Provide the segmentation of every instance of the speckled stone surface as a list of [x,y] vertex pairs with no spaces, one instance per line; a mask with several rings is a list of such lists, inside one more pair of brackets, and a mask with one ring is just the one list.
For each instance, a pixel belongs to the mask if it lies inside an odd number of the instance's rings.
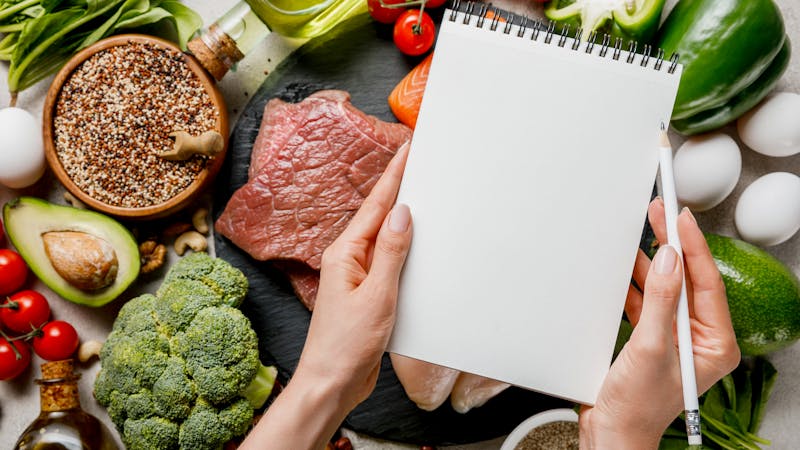
[[[800,437],[800,385],[795,381],[800,374],[800,343],[772,355],[770,359],[780,373],[759,434],[773,442],[772,448],[780,450],[797,448]],[[252,95],[267,75],[299,42],[292,42],[272,35],[240,63],[236,72],[228,74],[220,84],[233,121]],[[33,368],[12,382],[0,382],[0,450],[11,450],[17,437],[39,412],[38,390],[32,380],[38,376],[38,366],[42,361],[34,356]],[[740,193],[754,180],[764,174],[776,171],[787,171],[800,175],[800,155],[786,158],[768,158],[742,146],[743,173],[734,193],[720,205],[710,211],[696,215],[703,229],[726,235],[736,236],[733,220],[733,211]],[[82,340],[104,339],[109,331],[118,306],[113,305],[98,309],[82,307],[60,299],[37,282],[34,287],[43,291],[51,301],[54,317],[72,322],[76,326]],[[85,409],[108,423],[107,413],[91,397],[92,381],[99,367],[97,360],[78,365],[78,370],[84,374],[80,384],[82,404]],[[789,38],[797,46],[800,41],[800,3],[796,0],[776,0],[783,13]],[[800,233],[786,242],[767,250],[800,274]],[[234,4],[237,0],[219,0],[212,2],[200,0],[183,0],[186,4],[199,11],[208,24]],[[0,204],[22,193],[60,199],[62,191],[51,182],[45,180],[25,191],[13,191],[0,187]],[[18,106],[40,116],[48,81],[44,81],[20,95]],[[795,55],[778,87],[780,91],[800,92],[800,59]],[[520,13],[537,16],[541,9],[530,0],[495,0],[493,4]],[[356,449],[378,449],[415,448],[376,441],[349,433]],[[0,64],[0,105],[7,105],[9,98],[6,89],[7,64]],[[502,438],[492,441],[457,447],[451,449],[492,450],[500,448]],[[152,291],[158,284],[158,279],[136,287],[139,292]],[[735,128],[729,126],[725,131],[736,139]],[[667,8],[671,8],[677,0],[667,0]],[[674,144],[681,142],[674,136]]]

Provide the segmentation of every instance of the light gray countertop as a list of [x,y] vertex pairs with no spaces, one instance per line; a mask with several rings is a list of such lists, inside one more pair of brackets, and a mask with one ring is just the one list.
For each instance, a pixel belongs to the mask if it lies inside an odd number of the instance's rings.
[[[795,449],[800,438],[800,386],[794,378],[800,376],[800,345],[796,344],[769,357],[780,373],[759,435],[772,440],[774,449]],[[226,99],[232,120],[236,118],[267,75],[300,42],[291,42],[271,34],[266,41],[240,63],[237,71],[227,75],[219,85]],[[38,390],[32,381],[38,374],[38,366],[42,361],[34,356],[33,368],[12,382],[0,382],[0,450],[10,450],[17,438],[39,412]],[[741,178],[733,194],[720,205],[710,211],[696,215],[702,229],[736,237],[733,221],[733,211],[740,193],[754,180],[764,174],[776,171],[785,171],[800,174],[800,155],[786,158],[769,158],[749,150],[740,143],[742,150],[743,169]],[[93,309],[76,305],[60,299],[37,281],[35,288],[45,293],[50,300],[54,317],[75,324],[82,340],[103,340],[110,329],[116,307]],[[82,366],[83,378],[80,385],[82,402],[85,409],[108,423],[108,417],[104,409],[95,402],[91,395],[92,381],[100,365],[95,360]],[[767,250],[792,268],[795,273],[800,274],[800,232],[790,240]],[[796,0],[776,0],[783,12],[789,38],[796,46],[800,41],[800,3]],[[208,24],[234,4],[237,0],[219,0],[212,2],[201,0],[183,0],[200,13]],[[44,81],[20,95],[18,106],[40,116],[49,81]],[[800,58],[793,56],[786,73],[778,86],[778,90],[800,93]],[[535,15],[540,12],[540,7],[529,0],[496,0],[493,4],[520,13]],[[376,441],[351,434],[355,448],[365,449],[415,448]],[[6,106],[9,100],[6,86],[7,64],[0,64],[0,105]],[[458,448],[477,450],[499,449],[502,438],[492,441]],[[23,193],[0,187],[0,204]],[[58,198],[62,194],[58,188],[50,191],[51,198]],[[725,131],[736,137],[735,128],[729,127]],[[139,286],[140,291],[150,291],[152,286]],[[667,8],[671,8],[677,0],[667,0]]]

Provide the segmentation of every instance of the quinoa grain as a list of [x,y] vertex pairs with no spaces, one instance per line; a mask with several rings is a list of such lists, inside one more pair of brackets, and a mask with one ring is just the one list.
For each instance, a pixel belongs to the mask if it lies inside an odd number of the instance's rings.
[[56,152],[63,167],[74,183],[85,193],[95,199],[112,206],[138,208],[161,204],[178,194],[190,185],[205,167],[207,159],[198,155],[185,161],[167,161],[157,155],[173,147],[170,132],[182,130],[194,136],[216,128],[219,113],[200,80],[187,65],[179,52],[151,44],[130,42],[126,45],[108,48],[90,57],[74,70],[62,88],[57,102],[54,123]]
[[577,422],[560,421],[556,421],[539,426],[531,430],[516,446],[514,450],[579,450],[579,431]]

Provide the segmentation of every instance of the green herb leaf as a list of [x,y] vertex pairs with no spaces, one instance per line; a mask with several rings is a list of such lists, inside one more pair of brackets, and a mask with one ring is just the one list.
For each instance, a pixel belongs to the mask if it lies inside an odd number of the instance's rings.
[[192,36],[203,24],[202,18],[196,12],[177,1],[164,1],[160,3],[160,7],[172,14],[174,24],[177,30],[181,49],[186,50],[186,44]]
[[754,368],[752,374],[752,389],[753,393],[752,402],[753,406],[751,420],[748,428],[748,432],[755,433],[759,430],[770,394],[777,377],[777,371],[774,367],[768,360],[760,357],[756,359]]
[[735,384],[732,375],[728,374],[721,379],[721,383],[725,393],[727,400],[727,407],[731,409],[736,410],[737,405],[736,390]]
[[741,370],[733,372],[734,381],[736,386],[736,396],[737,398],[736,411],[740,423],[745,431],[749,431],[752,412],[752,380],[751,382],[752,373],[749,369],[745,368]]

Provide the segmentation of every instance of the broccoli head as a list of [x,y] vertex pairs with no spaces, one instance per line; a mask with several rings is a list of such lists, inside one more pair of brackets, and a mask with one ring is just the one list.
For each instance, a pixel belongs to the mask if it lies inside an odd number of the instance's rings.
[[246,296],[247,281],[243,274],[226,262],[201,253],[195,253],[183,259],[170,270],[156,295],[145,294],[131,300],[122,307],[100,354],[101,369],[95,381],[94,394],[100,404],[106,406],[128,449],[221,449],[225,442],[245,432],[251,423],[254,409],[261,407],[270,394],[276,371],[260,364],[257,338],[248,319],[236,308]]

